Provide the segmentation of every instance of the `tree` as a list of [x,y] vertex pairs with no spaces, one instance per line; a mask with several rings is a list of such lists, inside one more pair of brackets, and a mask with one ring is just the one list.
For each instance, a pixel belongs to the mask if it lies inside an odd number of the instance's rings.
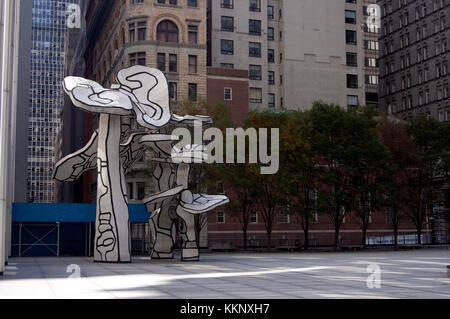
[[[249,172],[248,177],[252,186],[251,191],[251,195],[254,199],[255,204],[259,211],[265,226],[267,239],[266,239],[269,252],[271,248],[273,224],[280,205],[286,204],[287,201],[286,194],[281,187],[283,179],[283,171],[270,175],[265,175],[260,172],[261,164],[249,165]],[[281,112],[271,111],[263,111],[259,112],[251,112],[245,126],[257,129],[262,128],[280,128],[284,126],[286,122],[286,114]],[[271,145],[271,140],[269,141],[264,141]],[[276,151],[271,148],[270,152]],[[258,143],[262,143],[261,138]]]
[[443,158],[446,154],[448,149],[447,137],[443,135],[445,127],[439,122],[424,115],[420,115],[410,121],[405,127],[414,140],[416,156],[413,164],[407,177],[407,183],[408,191],[405,200],[405,208],[406,213],[411,219],[416,227],[418,239],[418,244],[422,243],[421,236],[425,225],[427,221],[427,212],[439,198],[439,184],[440,179],[436,178],[443,175]]
[[[220,175],[216,175],[224,184],[233,199],[229,204],[228,209],[233,216],[237,217],[243,233],[243,239],[244,249],[247,249],[248,228],[251,214],[255,206],[252,189],[253,187],[253,183],[249,172],[250,166],[249,164],[228,164],[221,166],[222,170]],[[215,172],[217,172],[217,168]]]
[[355,179],[354,175],[363,156],[366,147],[364,139],[371,134],[366,127],[367,123],[359,113],[352,110],[347,111],[336,105],[330,105],[316,102],[310,112],[313,127],[312,148],[318,155],[320,159],[319,171],[321,187],[318,198],[318,205],[325,213],[329,215],[334,226],[335,233],[334,240],[334,251],[338,250],[340,238],[340,230],[347,214],[355,210],[360,201],[357,195],[358,190],[353,183]]
[[377,127],[379,135],[385,146],[389,149],[388,172],[385,179],[380,181],[384,188],[384,206],[390,211],[389,218],[392,225],[394,236],[394,250],[398,250],[398,232],[400,224],[404,217],[405,200],[407,192],[407,176],[410,171],[408,169],[415,160],[415,143],[402,124],[392,118],[383,117]]
[[354,145],[354,160],[352,174],[352,183],[355,190],[355,195],[357,195],[356,201],[359,201],[359,205],[357,204],[355,210],[355,214],[360,220],[362,232],[362,244],[365,248],[367,239],[367,232],[373,211],[377,210],[383,206],[384,198],[384,186],[383,181],[387,179],[389,175],[388,165],[389,157],[389,150],[383,143],[380,138],[376,129],[377,125],[375,118],[377,114],[376,110],[371,107],[359,107],[351,110],[356,117],[359,124],[359,129],[354,133],[357,133],[361,143]]
[[282,155],[282,167],[285,172],[284,176],[288,177],[283,180],[283,186],[286,190],[289,197],[289,202],[290,210],[294,212],[294,216],[301,225],[304,233],[304,247],[306,251],[309,246],[309,230],[311,221],[314,219],[314,214],[317,210],[316,199],[317,182],[318,176],[317,167],[319,160],[317,155],[312,149],[312,127],[310,118],[308,112],[291,111],[288,115],[285,126],[281,129],[281,144],[280,148]]

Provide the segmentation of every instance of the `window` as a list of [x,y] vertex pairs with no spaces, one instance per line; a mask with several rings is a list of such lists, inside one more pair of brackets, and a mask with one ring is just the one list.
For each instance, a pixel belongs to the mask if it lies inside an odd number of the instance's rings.
[[226,40],[222,39],[221,42],[221,54],[228,55],[233,55],[234,53],[234,44],[233,40]]
[[346,57],[346,62],[347,66],[357,66],[357,53],[355,53],[347,52]]
[[188,73],[191,74],[197,74],[197,56],[193,55],[189,55],[188,60]]
[[252,35],[261,35],[261,21],[259,20],[251,20],[250,18],[249,23],[249,34]]
[[261,43],[253,42],[249,42],[249,56],[252,57],[261,57]]
[[358,87],[358,76],[356,75],[351,74],[347,74],[347,88],[357,89]]
[[356,11],[350,10],[345,10],[345,22],[351,24],[356,24]]
[[194,25],[189,25],[188,28],[188,40],[189,44],[197,44],[198,42],[198,26]]
[[177,83],[175,82],[169,82],[169,97],[170,101],[177,101]]
[[[177,0],[169,0],[168,3],[168,4],[173,5],[177,5]],[[166,4],[166,1],[168,0],[158,0],[158,3],[162,4]]]
[[165,21],[160,22],[157,28],[157,41],[167,42],[178,43],[178,28],[174,22],[167,20],[163,20]]
[[157,67],[160,71],[165,72],[166,68],[166,55],[163,53],[158,53],[157,56]]
[[131,2],[133,3],[131,4],[135,4],[142,3],[145,1],[143,0],[132,0]]
[[378,67],[378,63],[376,58],[374,58],[366,57],[365,60],[365,66],[368,67]]
[[225,223],[225,216],[224,212],[220,211],[218,212],[217,213],[217,223],[221,224]]
[[221,0],[221,8],[224,8],[233,9],[234,5],[234,0]]
[[261,0],[249,0],[249,10],[255,12],[260,12],[261,10]]
[[274,108],[275,106],[275,94],[269,93],[268,96],[268,107],[270,108]]
[[198,7],[198,1],[196,0],[188,0],[187,3],[188,6],[191,7]]
[[379,49],[379,43],[378,41],[364,40],[364,48],[370,50],[378,51]]
[[222,181],[218,181],[216,185],[217,185],[217,193],[220,194],[225,194],[224,187],[224,185]]
[[249,76],[250,80],[262,80],[262,67],[259,65],[250,65],[249,68]]
[[366,77],[366,84],[375,85],[379,84],[378,83],[378,76],[374,75],[368,75],[364,76]]
[[169,54],[169,72],[177,72],[177,55],[175,54]]
[[268,62],[270,63],[274,63],[274,55],[275,57],[274,49],[268,49]]
[[146,64],[146,56],[145,52],[141,52],[137,53],[133,53],[129,55],[129,60],[130,66],[139,65],[145,66]]
[[221,68],[230,69],[234,69],[234,64],[230,63],[221,63],[220,66]]
[[267,8],[268,19],[274,19],[274,7],[270,5]]
[[143,182],[137,182],[136,185],[137,183],[138,196],[138,200],[140,200],[144,199],[145,195],[145,183]]
[[357,43],[357,35],[356,31],[350,30],[346,30],[346,43],[349,44],[356,45]]
[[268,74],[268,84],[270,85],[274,85],[275,83],[275,72],[273,71],[269,71]]
[[258,223],[257,216],[257,212],[252,212],[250,215],[250,223],[252,224],[256,224]]
[[188,96],[189,100],[193,101],[197,101],[197,84],[193,83],[189,83],[188,86]]
[[350,106],[357,106],[358,104],[358,96],[354,95],[348,95],[347,98],[347,105]]
[[147,22],[145,21],[139,21],[135,22],[129,23],[129,42],[141,41],[145,41],[146,39],[146,34]]
[[249,92],[250,98],[250,102],[255,103],[262,103],[262,89],[260,88],[250,88]]
[[224,100],[227,101],[231,101],[232,99],[232,88],[224,88]]
[[221,30],[227,32],[234,32],[234,19],[233,17],[225,16],[221,16]]
[[269,27],[268,30],[268,41],[274,41],[274,29],[273,27]]
[[128,199],[133,200],[134,200],[134,183],[127,183],[127,189]]
[[441,41],[440,43],[439,41],[435,43],[435,55],[440,55],[441,53]]
[[278,214],[278,224],[285,224],[289,223],[289,216],[287,212],[283,211],[279,211]]

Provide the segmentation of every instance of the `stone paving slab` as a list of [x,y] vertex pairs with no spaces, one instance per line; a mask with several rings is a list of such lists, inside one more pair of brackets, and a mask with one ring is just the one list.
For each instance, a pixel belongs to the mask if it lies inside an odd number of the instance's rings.
[[[450,251],[442,249],[423,249],[423,250],[392,252],[357,252],[335,253],[311,252],[273,253],[225,253],[203,254],[199,263],[182,263],[178,260],[151,260],[147,257],[135,257],[132,264],[109,264],[93,263],[91,258],[74,257],[48,258],[10,258],[4,277],[0,277],[0,299],[31,298],[76,298],[96,299],[101,298],[132,298],[169,299],[174,298],[197,299],[246,299],[331,298],[431,298],[450,299],[450,280],[447,276],[447,267],[450,263]],[[378,265],[380,269],[380,288],[368,289],[367,282],[369,265]],[[80,278],[71,278],[74,274],[68,271],[68,265],[80,270]]]

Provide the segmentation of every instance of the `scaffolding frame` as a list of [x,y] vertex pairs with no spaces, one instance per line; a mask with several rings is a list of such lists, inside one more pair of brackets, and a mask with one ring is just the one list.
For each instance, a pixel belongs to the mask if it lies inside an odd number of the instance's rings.
[[[23,255],[34,247],[38,246],[45,247],[49,251],[55,256],[59,257],[60,253],[60,222],[49,224],[39,224],[25,223],[19,222],[19,240],[17,244],[12,244],[12,246],[18,246],[18,256],[23,258]],[[36,227],[50,227],[49,231],[48,231],[43,235],[37,235],[33,233],[31,229],[26,228],[31,226]],[[31,243],[22,243],[22,235],[23,231],[30,235],[35,241]],[[47,237],[56,231],[56,237],[57,235],[56,243],[45,243],[44,241]],[[27,249],[23,250],[24,246]]]

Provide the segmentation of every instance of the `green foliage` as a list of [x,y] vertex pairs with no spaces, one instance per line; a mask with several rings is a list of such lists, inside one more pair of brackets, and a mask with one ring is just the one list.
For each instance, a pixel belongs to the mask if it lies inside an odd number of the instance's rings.
[[[257,210],[262,218],[270,243],[273,224],[279,208],[284,207],[299,221],[305,234],[305,248],[308,248],[308,235],[310,224],[317,213],[328,216],[335,227],[335,249],[339,247],[339,232],[345,217],[356,218],[363,230],[362,244],[365,245],[370,216],[373,212],[389,207],[392,211],[392,226],[396,235],[403,215],[411,217],[420,235],[429,209],[436,200],[437,188],[449,182],[450,162],[450,125],[420,116],[407,123],[381,116],[375,107],[369,106],[344,109],[339,106],[316,102],[309,111],[282,111],[266,110],[250,112],[243,128],[280,128],[280,170],[275,175],[264,175],[260,173],[261,164],[212,164],[203,168],[208,188],[215,191],[218,180],[222,182],[231,200],[228,210],[238,218],[244,232],[244,243],[251,212]],[[189,114],[209,114],[214,119],[214,126],[223,130],[233,127],[230,105],[219,101],[213,105],[203,103],[185,106]]]

